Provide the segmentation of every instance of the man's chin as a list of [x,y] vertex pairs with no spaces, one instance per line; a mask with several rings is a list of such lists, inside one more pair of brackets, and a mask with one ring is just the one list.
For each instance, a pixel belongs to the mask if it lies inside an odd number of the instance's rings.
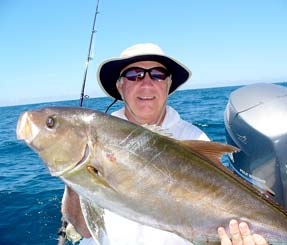
[[139,114],[138,112],[137,115],[139,115],[139,119],[140,119],[142,123],[147,124],[155,124],[157,122],[158,118],[158,117],[155,116],[155,111],[153,110],[149,110],[145,109],[147,110],[141,110]]

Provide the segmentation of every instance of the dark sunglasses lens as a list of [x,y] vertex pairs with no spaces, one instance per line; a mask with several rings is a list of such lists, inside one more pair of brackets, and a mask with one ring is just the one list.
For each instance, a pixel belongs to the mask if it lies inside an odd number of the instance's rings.
[[165,80],[169,75],[168,71],[166,69],[158,67],[159,68],[154,68],[150,70],[150,77],[154,80],[159,80],[157,81]]
[[145,77],[145,73],[148,72],[151,79],[157,81],[162,81],[166,79],[170,74],[169,73],[165,68],[159,67],[152,68],[147,70],[143,68],[137,67],[131,67],[123,72],[121,75],[121,77],[125,77],[127,79],[131,81],[140,81]]
[[142,79],[144,76],[145,71],[143,69],[137,68],[133,68],[129,69],[123,72],[122,77],[124,77],[131,81],[136,81]]

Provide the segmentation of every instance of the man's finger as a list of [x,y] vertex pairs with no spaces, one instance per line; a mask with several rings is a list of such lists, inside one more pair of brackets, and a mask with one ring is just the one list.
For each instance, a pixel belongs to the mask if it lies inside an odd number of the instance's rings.
[[218,234],[221,241],[221,245],[232,245],[231,241],[228,236],[224,228],[223,227],[219,227],[218,230]]
[[239,228],[243,242],[243,244],[246,244],[251,245],[255,244],[253,237],[248,226],[245,222],[241,222],[239,225]]
[[243,243],[242,237],[240,233],[238,222],[236,220],[232,219],[229,224],[229,227],[231,236],[232,244],[235,245],[242,245]]
[[257,234],[254,234],[253,237],[254,240],[256,245],[268,245],[268,242],[261,236]]

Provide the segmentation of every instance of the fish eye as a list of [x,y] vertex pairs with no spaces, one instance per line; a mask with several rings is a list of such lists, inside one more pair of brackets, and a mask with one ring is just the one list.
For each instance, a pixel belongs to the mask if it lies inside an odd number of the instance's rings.
[[46,121],[46,125],[49,129],[53,129],[54,128],[56,124],[56,120],[53,116],[49,116]]

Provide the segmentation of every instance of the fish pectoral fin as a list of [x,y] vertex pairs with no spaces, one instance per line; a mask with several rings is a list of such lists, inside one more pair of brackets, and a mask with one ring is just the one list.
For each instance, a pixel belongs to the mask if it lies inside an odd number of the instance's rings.
[[186,146],[194,152],[198,153],[203,156],[210,160],[210,161],[219,165],[221,165],[221,161],[220,160],[223,154],[235,152],[239,152],[239,149],[235,147],[230,145],[217,142],[204,141],[198,140],[183,140],[185,141],[180,141],[180,143]]
[[92,175],[93,177],[92,179],[95,184],[96,182],[96,185],[98,185],[104,188],[110,189],[111,190],[116,191],[102,176],[101,171],[95,167],[91,165],[88,165],[87,167],[88,173]]
[[80,202],[81,208],[85,221],[90,232],[95,240],[99,242],[104,237],[106,233],[105,225],[104,220],[104,209],[98,206],[94,203],[80,196]]

